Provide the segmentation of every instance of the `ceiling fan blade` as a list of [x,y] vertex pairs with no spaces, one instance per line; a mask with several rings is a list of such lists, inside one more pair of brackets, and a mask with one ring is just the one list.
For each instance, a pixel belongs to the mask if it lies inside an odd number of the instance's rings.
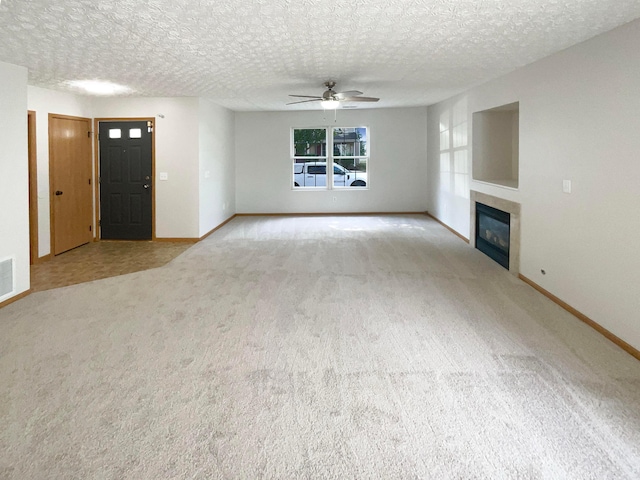
[[314,98],[310,100],[305,100],[293,102],[288,103],[285,105],[290,105],[302,103],[313,102],[320,101],[323,99],[321,98]]
[[289,97],[308,99],[310,100],[302,100],[288,103],[285,105],[291,105],[295,104],[319,101],[359,102],[378,102],[380,98],[360,96],[364,93],[357,90],[352,90],[340,92],[335,92],[333,89],[335,82],[329,81],[324,84],[327,88],[327,89],[322,96],[298,95],[290,94]]
[[371,97],[361,97],[357,96],[359,97],[346,97],[341,99],[341,101],[350,102],[375,102],[379,101],[379,98]]
[[363,92],[354,90],[352,91],[348,91],[340,92],[335,94],[336,97],[341,100],[347,97],[351,97],[355,96],[362,95]]

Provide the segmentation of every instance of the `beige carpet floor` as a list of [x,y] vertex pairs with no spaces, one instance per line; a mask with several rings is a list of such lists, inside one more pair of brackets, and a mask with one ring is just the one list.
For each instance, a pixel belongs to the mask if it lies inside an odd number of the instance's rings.
[[91,479],[418,478],[451,479],[519,478],[570,479],[640,479],[640,363],[426,216],[304,217],[239,217],[161,268],[33,294],[0,310],[0,479]]

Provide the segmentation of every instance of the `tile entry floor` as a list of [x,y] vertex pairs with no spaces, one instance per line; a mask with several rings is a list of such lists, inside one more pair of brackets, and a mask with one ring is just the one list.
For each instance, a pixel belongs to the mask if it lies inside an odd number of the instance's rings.
[[158,267],[167,263],[188,249],[194,243],[184,242],[121,241],[102,241],[92,242],[56,256],[31,266],[31,288],[33,292],[46,290],[134,272]]

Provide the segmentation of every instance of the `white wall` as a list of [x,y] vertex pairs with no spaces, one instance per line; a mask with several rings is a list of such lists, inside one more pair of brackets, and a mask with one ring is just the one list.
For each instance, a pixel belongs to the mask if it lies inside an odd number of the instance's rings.
[[[640,19],[540,61],[429,108],[428,138],[429,142],[429,211],[463,235],[469,235],[469,196],[453,194],[449,186],[452,174],[441,170],[439,139],[439,119],[462,105],[467,117],[467,134],[471,145],[470,119],[473,112],[520,101],[520,183],[518,191],[471,182],[472,189],[521,203],[522,210],[520,270],[523,274],[635,347],[640,349],[640,256],[636,245],[640,234],[640,56],[636,53],[640,40]],[[573,194],[562,193],[562,179],[572,180]]]
[[[94,118],[129,118],[156,117],[156,181],[156,237],[161,238],[196,238],[206,233],[235,213],[234,130],[233,113],[206,100],[194,98],[133,98],[89,97],[28,86],[28,109],[36,111],[36,124],[38,175],[39,257],[50,253],[49,172],[48,113]],[[167,172],[168,181],[158,181],[159,172]],[[203,178],[206,171],[211,173],[210,179]]]
[[[92,113],[94,118],[116,118],[155,117],[155,152],[156,179],[154,183],[156,203],[156,238],[199,238],[200,227],[198,182],[199,172],[199,99],[194,97],[184,98],[128,98],[98,97],[93,99]],[[168,174],[168,181],[159,181],[159,175],[162,171]]]
[[234,113],[207,100],[200,98],[199,103],[199,237],[203,236],[235,214],[235,144],[234,134],[235,128]]
[[428,112],[427,145],[428,152],[427,179],[428,211],[433,215],[468,239],[469,233],[470,203],[469,189],[471,173],[471,111],[467,106],[467,97],[460,97],[429,107]]
[[[426,210],[426,141],[424,133],[426,126],[426,108],[407,108],[403,109],[382,109],[338,110],[335,124],[333,112],[312,111],[252,113],[236,113],[236,166],[237,212],[244,213],[393,212],[417,212]],[[293,191],[292,162],[290,155],[291,127],[319,127],[323,126],[369,127],[369,147],[370,153],[368,190]]]
[[49,161],[49,144],[48,117],[49,113],[91,118],[91,98],[62,92],[28,86],[27,92],[28,100],[28,109],[36,112],[36,134],[38,209],[38,243],[39,257],[49,254],[51,250],[50,225]]
[[12,257],[14,269],[14,292],[0,296],[0,302],[30,289],[29,245],[29,220],[27,123],[27,69],[0,62],[0,216],[0,262]]

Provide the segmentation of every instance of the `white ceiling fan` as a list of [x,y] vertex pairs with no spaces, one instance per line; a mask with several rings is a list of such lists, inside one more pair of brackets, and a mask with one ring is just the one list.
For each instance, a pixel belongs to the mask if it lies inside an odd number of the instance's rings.
[[303,98],[308,98],[308,100],[303,100],[287,103],[287,105],[297,104],[318,101],[322,102],[323,108],[332,109],[338,108],[340,102],[375,102],[379,101],[379,98],[371,97],[366,97],[360,96],[364,93],[356,90],[340,92],[335,92],[333,89],[336,85],[335,81],[328,81],[323,84],[328,89],[320,96],[298,95],[289,95],[290,97]]

